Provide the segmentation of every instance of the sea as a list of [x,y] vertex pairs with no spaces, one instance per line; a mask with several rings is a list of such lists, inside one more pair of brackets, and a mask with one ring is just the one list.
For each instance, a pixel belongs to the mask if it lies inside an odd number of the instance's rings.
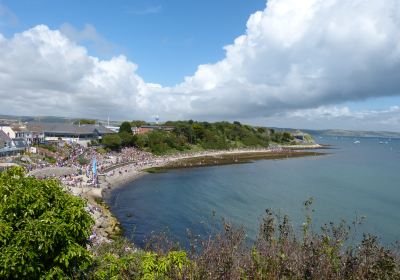
[[278,160],[260,160],[249,163],[171,170],[163,173],[149,174],[113,190],[106,199],[111,211],[119,220],[126,236],[138,246],[143,247],[153,233],[165,232],[175,240],[186,246],[189,239],[188,233],[204,238],[218,229],[221,219],[245,229],[248,242],[255,240],[266,209],[271,209],[279,216],[288,215],[293,223],[295,231],[299,233],[306,214],[303,204],[308,199],[313,198],[313,229],[318,232],[323,224],[332,222],[337,223],[343,220],[350,225],[357,220],[363,219],[363,223],[353,231],[352,238],[360,239],[363,233],[368,233],[378,236],[380,241],[388,246],[400,240],[400,139],[339,137],[330,137],[314,135],[317,142],[330,145],[329,149],[322,150],[327,155],[312,157],[293,158]]

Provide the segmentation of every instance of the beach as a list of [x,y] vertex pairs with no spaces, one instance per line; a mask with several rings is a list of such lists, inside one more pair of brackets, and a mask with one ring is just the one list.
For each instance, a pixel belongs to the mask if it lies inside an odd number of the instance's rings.
[[[205,166],[248,163],[257,160],[265,159],[274,160],[285,159],[294,157],[317,156],[324,154],[313,150],[324,148],[323,146],[316,144],[312,145],[296,145],[295,147],[275,146],[269,148],[257,149],[241,149],[217,151],[205,151],[175,154],[164,156],[157,156],[132,148],[123,150],[119,153],[113,153],[107,156],[96,154],[92,151],[87,152],[91,156],[96,155],[98,159],[99,171],[97,177],[98,183],[93,183],[90,178],[90,174],[82,174],[73,160],[66,166],[43,166],[30,172],[31,175],[41,178],[54,177],[59,179],[66,190],[72,194],[87,200],[88,205],[86,210],[91,214],[95,222],[90,240],[92,244],[98,244],[106,242],[111,242],[112,238],[122,233],[122,230],[117,219],[112,214],[109,210],[107,205],[103,202],[103,198],[114,189],[152,172],[162,172],[169,169],[201,167]],[[75,156],[81,156],[85,151],[79,149]]]
[[[319,156],[325,153],[310,151],[277,150],[265,149],[255,149],[253,150],[214,151],[203,152],[187,155],[177,155],[160,158],[138,167],[136,163],[129,163],[116,167],[107,172],[105,175],[100,177],[99,192],[94,193],[88,191],[84,196],[92,200],[94,196],[102,201],[103,197],[113,190],[138,178],[147,174],[155,172],[162,172],[169,169],[201,167],[214,165],[237,164],[245,163],[257,160],[265,159],[274,160],[308,156]],[[101,226],[96,229],[100,234],[102,239],[106,240],[113,236],[121,233],[122,231],[117,220],[108,209],[108,207],[103,203],[99,206],[105,208],[106,212],[103,214],[104,224],[99,223]],[[313,147],[307,149],[318,149],[323,146],[317,145],[313,145]],[[303,146],[303,149],[307,148]]]

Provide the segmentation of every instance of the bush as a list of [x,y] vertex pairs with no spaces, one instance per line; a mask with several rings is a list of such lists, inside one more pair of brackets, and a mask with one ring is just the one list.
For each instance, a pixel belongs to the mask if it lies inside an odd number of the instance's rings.
[[55,158],[50,156],[46,156],[45,155],[44,160],[51,164],[55,164],[57,162]]
[[82,166],[86,165],[90,163],[90,160],[86,159],[83,155],[81,155],[78,157],[78,161],[81,166]]
[[57,149],[55,146],[51,145],[40,144],[39,147],[50,151],[54,153],[55,151],[56,153]]
[[395,250],[389,250],[380,245],[377,238],[369,235],[364,235],[360,244],[351,244],[352,232],[360,221],[354,222],[352,228],[343,221],[337,225],[332,223],[323,225],[319,232],[314,232],[312,224],[312,199],[305,202],[306,215],[300,235],[296,233],[288,216],[277,215],[268,209],[261,224],[258,237],[251,247],[246,239],[246,234],[244,230],[222,221],[222,227],[217,226],[214,234],[202,240],[193,235],[191,239],[190,250],[183,251],[163,234],[152,236],[150,243],[146,248],[151,250],[146,252],[140,251],[132,251],[127,244],[109,247],[100,254],[95,272],[97,279],[108,279],[114,277],[118,279],[272,279],[330,279],[334,280],[349,279],[400,279],[400,259]]
[[117,134],[108,134],[104,136],[103,135],[102,144],[106,146],[105,147],[110,149],[112,150],[116,150],[120,149],[122,142],[122,141],[119,135]]
[[170,251],[165,253],[147,252],[134,250],[131,245],[127,240],[120,238],[115,241],[111,244],[104,244],[97,248],[95,261],[91,273],[92,279],[148,279],[182,279],[184,270],[187,270],[191,263],[188,258],[186,252],[182,251]]
[[76,271],[86,269],[91,262],[91,255],[85,248],[93,222],[90,216],[84,209],[85,204],[83,200],[68,194],[63,190],[56,180],[39,180],[33,177],[26,177],[22,168],[12,168],[0,173],[0,197],[2,201],[0,205],[0,279],[34,279],[45,278],[52,279],[72,276]]

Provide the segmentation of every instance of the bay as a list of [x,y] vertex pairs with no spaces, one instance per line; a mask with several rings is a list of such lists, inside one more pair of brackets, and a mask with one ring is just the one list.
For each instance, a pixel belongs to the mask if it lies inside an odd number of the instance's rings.
[[400,140],[392,139],[337,137],[328,137],[320,138],[316,136],[318,142],[332,145],[332,149],[326,151],[329,155],[278,160],[261,160],[246,164],[242,164],[185,169],[147,175],[112,191],[106,199],[112,212],[121,223],[126,235],[139,246],[143,246],[147,236],[152,233],[168,230],[171,235],[183,244],[187,244],[187,229],[204,237],[213,229],[212,225],[222,217],[233,223],[244,227],[250,240],[255,238],[265,209],[271,208],[276,212],[289,215],[298,230],[304,220],[303,202],[313,196],[314,222],[317,231],[319,225],[332,221],[336,223],[343,219],[350,223],[357,217],[366,216],[364,224],[358,229],[359,233],[366,232],[378,235],[383,243],[388,244],[400,239]]

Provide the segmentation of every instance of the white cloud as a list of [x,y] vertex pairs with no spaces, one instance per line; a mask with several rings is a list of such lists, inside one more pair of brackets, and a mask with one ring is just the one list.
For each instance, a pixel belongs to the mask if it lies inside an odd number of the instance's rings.
[[3,113],[26,114],[47,114],[104,117],[109,116],[122,119],[145,118],[158,114],[163,119],[194,118],[225,119],[259,118],[279,115],[288,118],[296,116],[305,119],[315,113],[334,119],[351,116],[352,112],[346,107],[328,107],[346,101],[363,100],[367,98],[400,95],[400,2],[396,0],[371,1],[359,0],[344,1],[336,0],[269,0],[265,9],[252,14],[247,23],[246,33],[236,38],[232,44],[225,47],[226,56],[214,64],[200,65],[195,73],[176,86],[170,87],[147,83],[135,73],[138,66],[119,55],[106,61],[87,54],[87,49],[77,44],[83,40],[99,41],[103,39],[90,24],[79,30],[68,24],[61,27],[62,32],[41,25],[17,34],[11,38],[0,37],[0,109]]
[[[198,104],[202,108],[206,107],[209,114],[226,116],[239,115],[268,116],[278,111],[314,107],[325,104],[339,103],[344,101],[364,99],[373,96],[387,96],[400,94],[400,4],[397,0],[373,1],[354,0],[350,1],[322,0],[298,1],[294,0],[271,0],[264,11],[254,13],[248,20],[246,34],[236,38],[234,44],[225,47],[227,57],[215,64],[201,65],[193,76],[187,78],[177,89],[199,97],[191,104],[195,112]],[[222,104],[228,104],[229,110],[219,110]]]
[[121,118],[141,113],[140,104],[136,101],[146,94],[147,86],[140,77],[135,74],[137,66],[129,61],[123,56],[114,57],[110,60],[104,61],[88,55],[85,48],[75,44],[58,31],[53,31],[42,25],[16,35],[10,39],[0,38],[0,87],[1,109],[3,113],[28,114],[76,115],[81,116],[103,117],[109,115]]

